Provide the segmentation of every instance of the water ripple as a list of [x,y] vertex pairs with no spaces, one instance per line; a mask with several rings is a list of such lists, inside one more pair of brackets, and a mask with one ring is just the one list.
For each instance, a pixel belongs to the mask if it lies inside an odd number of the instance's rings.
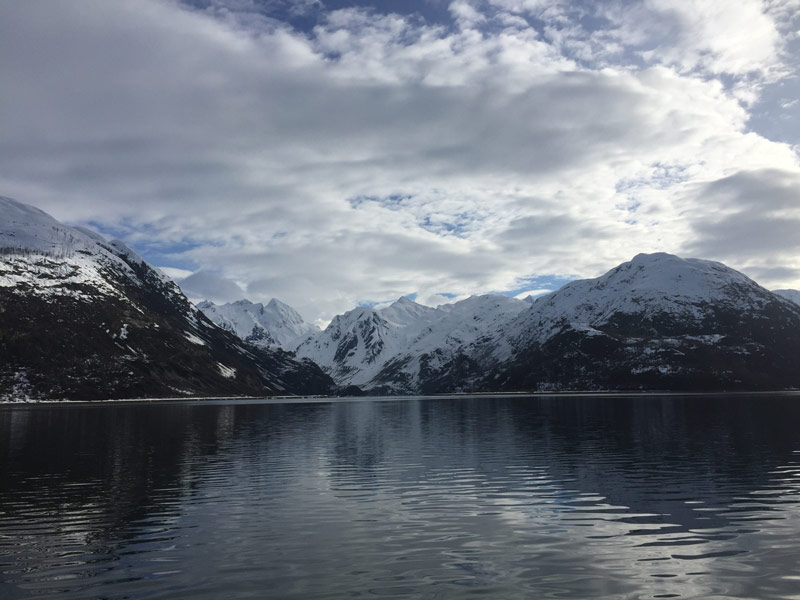
[[791,425],[800,414],[795,398],[696,398],[411,400],[349,403],[192,405],[30,409],[0,408],[0,598],[294,598],[590,598],[796,598],[800,576],[800,435]]

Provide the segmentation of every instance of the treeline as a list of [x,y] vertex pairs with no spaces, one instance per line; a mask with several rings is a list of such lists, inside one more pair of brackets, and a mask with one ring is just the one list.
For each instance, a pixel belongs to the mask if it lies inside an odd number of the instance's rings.
[[61,247],[53,250],[33,249],[22,246],[0,246],[0,256],[25,256],[23,257],[39,256],[51,258],[70,258],[74,256],[75,252],[74,248],[69,248]]
[[[50,240],[42,240],[53,245],[49,250],[43,248],[37,249],[28,247],[23,244],[13,245],[7,244],[0,247],[0,256],[41,256],[53,258],[70,258],[74,256],[76,251],[76,246],[80,247],[83,240],[68,229],[53,225],[52,224],[51,229],[53,233]],[[14,237],[13,232],[10,237]]]

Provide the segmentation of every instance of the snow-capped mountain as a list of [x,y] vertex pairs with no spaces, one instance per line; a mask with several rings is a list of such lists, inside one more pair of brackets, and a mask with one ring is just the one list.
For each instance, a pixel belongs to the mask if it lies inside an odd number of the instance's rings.
[[498,294],[472,297],[462,301],[433,308],[420,305],[404,297],[383,309],[360,307],[334,318],[325,330],[301,344],[297,351],[298,356],[306,357],[317,363],[341,385],[355,385],[366,388],[397,392],[414,392],[426,389],[428,379],[437,375],[440,366],[453,360],[462,348],[474,344],[529,306],[525,302]]
[[267,347],[278,347],[288,351],[294,351],[301,342],[320,331],[318,327],[305,321],[291,306],[272,298],[266,305],[244,300],[218,305],[208,300],[196,305],[206,316],[219,326],[234,333],[241,338],[256,345]]
[[785,298],[799,305],[800,305],[800,290],[790,289],[781,289],[777,290],[773,290],[773,293]]
[[639,254],[631,261],[620,265],[599,278],[570,282],[557,291],[541,297],[511,327],[515,336],[530,341],[543,342],[560,330],[566,324],[583,329],[612,323],[625,315],[646,319],[659,315],[659,319],[674,319],[685,329],[705,319],[709,310],[726,307],[748,313],[762,309],[775,298],[772,294],[741,273],[717,262],[695,259],[684,259],[665,253]]
[[545,296],[523,301],[495,295],[481,296],[432,309],[402,298],[386,309],[358,308],[335,318],[327,329],[301,345],[297,354],[314,359],[341,385],[354,385],[377,392],[429,393],[477,390],[597,389],[743,389],[800,387],[800,308],[721,263],[657,253],[639,255],[598,278],[573,282]]
[[[640,255],[595,279],[577,281],[531,301],[496,295],[478,296],[432,309],[402,297],[384,309],[360,307],[334,318],[324,331],[315,330],[290,307],[275,300],[263,305],[244,301],[218,306],[205,302],[198,311],[169,278],[155,270],[121,242],[109,241],[89,230],[65,226],[38,209],[0,197],[0,397],[79,398],[290,393],[327,393],[335,383],[380,393],[578,389],[767,389],[800,388],[800,293],[794,290],[768,291],[744,275],[720,263],[665,254]],[[297,344],[296,354],[279,349]]]
[[333,382],[309,361],[298,361],[288,353],[254,348],[213,324],[185,298],[176,285],[119,241],[107,242],[102,236],[81,228],[69,227],[32,207],[0,196],[0,352],[0,398],[107,398],[152,396],[268,394],[274,392],[325,392]]
[[559,389],[638,388],[685,389],[780,388],[800,385],[800,307],[765,289],[741,273],[717,262],[661,254],[639,255],[598,278],[571,282],[557,291],[537,299],[530,308],[505,325],[493,341],[497,365],[489,377],[476,377],[482,386],[506,389]]

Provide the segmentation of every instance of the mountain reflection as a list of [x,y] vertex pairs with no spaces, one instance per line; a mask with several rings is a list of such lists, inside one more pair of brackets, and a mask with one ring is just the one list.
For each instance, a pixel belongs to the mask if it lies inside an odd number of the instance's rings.
[[260,403],[105,406],[8,407],[0,409],[0,568],[0,595],[6,599],[43,596],[137,598],[169,592],[197,597],[244,597],[268,590],[281,598],[337,598],[371,593],[424,598],[459,597],[476,593],[505,598],[548,597],[792,597],[797,581],[796,555],[800,529],[800,434],[795,430],[800,408],[794,396],[574,397],[427,399],[280,404]]

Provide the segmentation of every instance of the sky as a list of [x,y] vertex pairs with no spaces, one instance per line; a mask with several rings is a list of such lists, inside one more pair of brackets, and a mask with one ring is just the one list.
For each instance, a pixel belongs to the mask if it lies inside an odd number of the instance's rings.
[[769,288],[800,288],[800,0],[405,0],[75,0],[59,2],[0,0],[0,193],[39,207],[66,223],[88,226],[123,241],[175,278],[192,299],[266,301],[273,296],[295,307],[308,320],[323,323],[358,304],[379,305],[405,294],[429,306],[488,291],[516,295],[553,289],[574,278],[594,277],[641,252],[662,251],[725,262]]

